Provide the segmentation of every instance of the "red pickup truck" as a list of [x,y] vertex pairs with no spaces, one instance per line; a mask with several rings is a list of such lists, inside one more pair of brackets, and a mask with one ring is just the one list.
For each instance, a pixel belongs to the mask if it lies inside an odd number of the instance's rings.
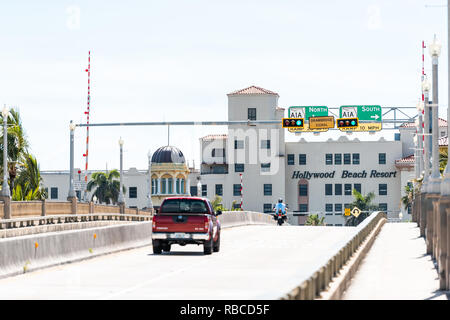
[[203,245],[205,255],[214,252],[218,252],[220,248],[220,222],[216,217],[222,213],[220,210],[215,213],[209,200],[201,197],[171,197],[163,200],[162,204],[153,218],[152,231],[152,241],[154,254],[161,254],[162,251],[169,252],[172,244],[178,244],[182,246],[189,244]]

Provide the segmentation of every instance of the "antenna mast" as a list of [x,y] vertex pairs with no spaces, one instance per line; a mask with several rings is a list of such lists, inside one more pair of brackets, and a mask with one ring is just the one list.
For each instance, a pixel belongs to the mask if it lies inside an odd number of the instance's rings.
[[[82,156],[84,156],[86,160],[85,165],[85,175],[84,179],[85,183],[84,190],[84,201],[88,202],[87,201],[87,184],[88,158],[89,152],[88,154],[89,146],[89,126],[86,127],[87,132],[86,139],[86,153]],[[87,111],[83,112],[85,113],[87,117],[87,122],[86,120],[87,125],[89,125],[90,113],[90,52],[89,50],[88,63],[88,68],[85,70],[88,74],[88,86],[87,107]]]

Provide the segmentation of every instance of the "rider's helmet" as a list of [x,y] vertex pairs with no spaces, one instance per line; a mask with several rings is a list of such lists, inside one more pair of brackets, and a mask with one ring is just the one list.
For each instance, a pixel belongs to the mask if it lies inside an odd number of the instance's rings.
[[282,203],[283,202],[282,198],[279,198],[278,201],[278,203]]

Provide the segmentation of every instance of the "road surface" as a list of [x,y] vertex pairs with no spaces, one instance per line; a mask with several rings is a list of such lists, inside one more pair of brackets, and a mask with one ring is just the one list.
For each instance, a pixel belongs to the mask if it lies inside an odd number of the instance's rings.
[[191,300],[216,299],[278,299],[298,285],[312,274],[332,253],[338,243],[350,239],[352,227],[326,227],[288,226],[250,226],[222,229],[221,248],[220,252],[205,256],[203,252],[203,247],[194,245],[182,247],[174,244],[171,252],[160,255],[153,255],[151,246],[107,255],[75,263],[58,266],[0,280],[0,299],[45,299],[70,300],[85,299],[89,300],[102,299],[156,299],[171,300],[186,299]]

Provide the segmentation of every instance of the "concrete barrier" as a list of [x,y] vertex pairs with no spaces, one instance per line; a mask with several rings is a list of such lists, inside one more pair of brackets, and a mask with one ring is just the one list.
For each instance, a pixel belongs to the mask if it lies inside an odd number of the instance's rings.
[[151,242],[151,222],[135,222],[126,224],[60,232],[54,232],[37,234],[19,237],[0,239],[0,277],[12,276],[26,272],[60,264],[77,261],[100,255],[141,246],[149,245]]
[[[367,237],[375,230],[379,230],[387,220],[386,214],[382,212],[374,212],[355,228],[353,237],[349,241],[337,244],[336,253],[329,257],[324,257],[324,262],[318,266],[317,270],[312,273],[310,277],[279,299],[283,300],[312,300],[320,297],[324,290],[328,290],[334,278],[338,277],[343,267],[357,250]],[[346,277],[343,282],[339,283],[336,290],[328,294],[328,299],[335,299],[345,290],[345,286],[351,277]]]
[[[146,221],[135,222],[117,221],[87,220],[86,222],[81,222],[9,229],[0,230],[0,232],[15,232],[17,236],[0,239],[0,278],[19,274],[61,264],[78,261],[110,253],[151,245],[151,237],[152,221]],[[276,224],[270,215],[255,212],[241,211],[223,212],[219,219],[223,228],[259,224]],[[38,233],[32,228],[41,228]]]

